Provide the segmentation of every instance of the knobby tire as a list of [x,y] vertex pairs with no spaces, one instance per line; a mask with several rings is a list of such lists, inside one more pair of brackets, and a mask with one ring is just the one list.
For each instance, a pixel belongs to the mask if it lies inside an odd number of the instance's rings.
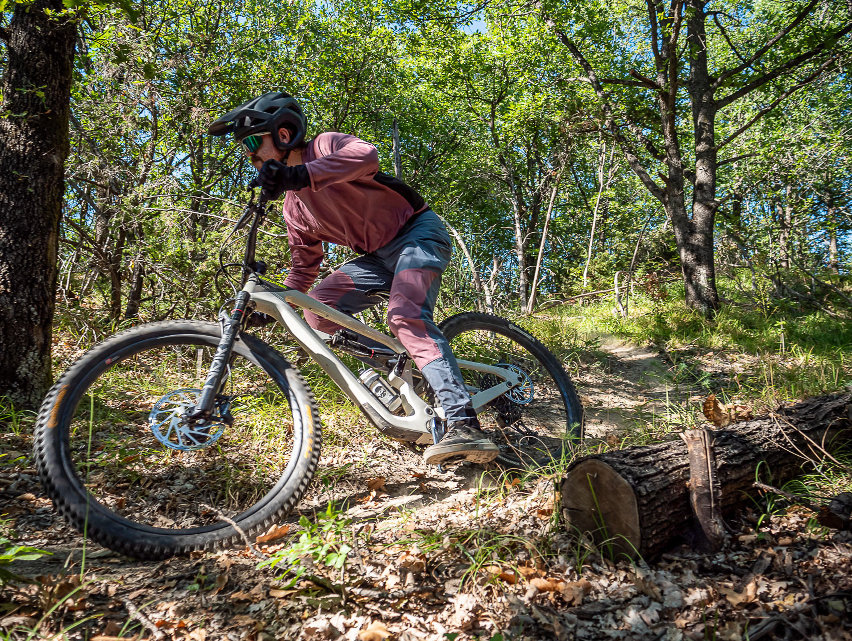
[[[34,438],[35,458],[43,486],[59,511],[80,532],[108,548],[139,559],[162,559],[178,554],[229,547],[270,527],[293,509],[304,494],[318,464],[321,440],[319,415],[312,394],[297,371],[275,349],[245,332],[235,344],[229,371],[228,389],[233,391],[234,424],[225,426],[220,439],[210,446],[194,451],[176,452],[155,439],[147,421],[155,400],[176,389],[201,387],[208,359],[220,339],[220,325],[197,321],[167,321],[138,326],[109,338],[86,353],[63,374],[48,394],[39,413]],[[192,398],[192,390],[178,394]]]

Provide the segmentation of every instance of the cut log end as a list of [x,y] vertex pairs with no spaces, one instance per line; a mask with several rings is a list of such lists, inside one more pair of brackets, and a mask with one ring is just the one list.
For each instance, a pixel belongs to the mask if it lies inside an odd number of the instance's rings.
[[721,517],[739,510],[751,500],[757,469],[768,469],[777,484],[803,473],[803,465],[829,457],[822,444],[848,440],[852,426],[852,396],[848,393],[809,399],[767,415],[711,432],[703,430],[684,432],[684,439],[606,452],[575,461],[568,469],[560,488],[563,516],[569,531],[580,534],[587,533],[603,553],[613,552],[650,560],[679,543],[712,549],[722,544],[726,538]]
[[641,531],[636,496],[630,484],[611,466],[597,459],[585,459],[569,470],[561,486],[561,501],[563,517],[568,528],[580,534],[589,533],[592,539],[609,548],[617,554],[635,555],[641,548]]

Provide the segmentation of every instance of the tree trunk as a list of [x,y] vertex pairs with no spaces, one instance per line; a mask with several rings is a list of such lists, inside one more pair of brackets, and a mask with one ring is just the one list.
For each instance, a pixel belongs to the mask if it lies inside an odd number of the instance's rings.
[[[587,257],[583,273],[583,291],[586,291],[588,283],[588,272],[590,264],[595,240],[598,221],[598,213],[600,208],[603,191],[608,187],[614,173],[610,171],[609,176],[610,180],[604,181],[606,157],[606,142],[603,142],[600,154],[598,170],[598,177],[599,187],[592,216],[592,223],[589,238]],[[610,156],[609,161],[611,168],[615,148],[614,145],[610,151]]]
[[36,407],[52,382],[50,356],[55,298],[57,249],[63,194],[64,163],[69,152],[68,123],[76,25],[75,16],[65,10],[62,0],[35,0],[31,4],[15,3],[12,20],[5,32],[7,64],[2,83],[3,106],[0,121],[0,345],[0,392],[22,407]]
[[395,177],[399,180],[403,180],[402,162],[401,155],[401,146],[399,129],[397,120],[395,117],[393,121],[392,132],[393,154],[394,171]]
[[[588,532],[598,541],[618,552],[633,556],[638,552],[644,559],[651,559],[675,545],[691,538],[693,530],[693,513],[690,503],[690,470],[686,444],[679,440],[646,446],[641,446],[584,458],[571,465],[561,485],[561,506],[568,528],[573,531]],[[721,513],[730,514],[751,503],[748,493],[754,494],[753,485],[757,474],[777,486],[802,473],[809,460],[826,458],[821,445],[830,442],[842,432],[852,429],[852,393],[813,399],[778,410],[768,416],[739,423],[731,428],[714,431],[715,476],[719,486]]]
[[778,239],[779,265],[782,269],[790,269],[791,245],[791,234],[793,223],[793,198],[791,186],[787,186],[785,192],[786,196],[783,203],[778,201],[776,205],[776,209],[779,227]]
[[680,215],[673,215],[670,210],[669,216],[672,220],[680,258],[685,288],[685,300],[688,306],[698,311],[707,318],[711,317],[719,307],[719,303],[715,280],[714,241],[712,229],[704,225],[696,225],[694,221],[687,220],[685,211]]
[[478,311],[485,311],[493,314],[493,305],[490,293],[483,283],[480,277],[466,243],[460,233],[448,222],[444,220],[445,225],[461,249],[470,270],[475,290],[484,297],[484,306],[482,301],[477,298],[477,307]]
[[128,320],[138,318],[139,309],[141,304],[145,273],[143,260],[141,256],[136,256],[131,279],[131,287],[127,297],[127,303],[124,318]]
[[715,279],[714,250],[714,224],[717,205],[716,196],[717,151],[715,137],[715,119],[717,108],[712,81],[708,67],[707,36],[705,30],[705,0],[690,0],[687,4],[689,16],[687,42],[689,46],[690,74],[688,88],[692,110],[695,145],[695,171],[692,210],[692,215],[687,229],[675,230],[682,263],[687,304],[707,317],[711,316],[720,308]]
[[528,286],[527,273],[526,252],[527,238],[524,232],[522,224],[523,216],[523,205],[516,201],[514,204],[513,209],[515,240],[515,251],[518,264],[518,306],[522,309],[527,298]]
[[532,314],[534,307],[537,290],[539,282],[538,281],[548,235],[548,230],[552,211],[564,168],[564,164],[555,178],[548,207],[545,218],[540,245],[536,261],[531,287],[530,295],[526,307],[526,314]]

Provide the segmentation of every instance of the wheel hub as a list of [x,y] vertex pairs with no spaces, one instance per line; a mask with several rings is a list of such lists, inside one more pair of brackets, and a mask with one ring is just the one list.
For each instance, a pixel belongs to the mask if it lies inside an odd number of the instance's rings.
[[534,385],[528,374],[521,368],[517,365],[506,363],[498,363],[496,367],[501,367],[509,370],[516,374],[519,382],[506,393],[506,397],[510,399],[513,403],[520,405],[526,405],[532,402],[534,395]]
[[156,439],[168,448],[181,451],[188,451],[202,449],[210,446],[217,441],[228,423],[222,415],[227,413],[227,408],[217,403],[215,414],[206,422],[190,422],[186,418],[195,407],[201,395],[201,389],[187,388],[170,392],[159,399],[154,405],[149,415],[149,426]]
[[[518,423],[522,416],[522,406],[531,403],[534,397],[534,386],[532,381],[523,369],[516,365],[501,362],[495,365],[509,370],[518,377],[514,386],[488,404],[496,410],[498,426],[504,427]],[[486,389],[502,382],[494,374],[483,374],[480,380],[481,389]]]

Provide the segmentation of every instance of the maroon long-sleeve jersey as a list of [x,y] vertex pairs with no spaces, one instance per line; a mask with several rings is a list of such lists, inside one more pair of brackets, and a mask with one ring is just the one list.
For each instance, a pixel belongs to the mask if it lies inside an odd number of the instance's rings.
[[287,226],[292,260],[291,270],[285,281],[285,285],[304,291],[308,290],[316,279],[323,256],[322,241],[348,246],[361,253],[369,253],[384,246],[394,238],[411,216],[428,208],[422,197],[405,183],[379,171],[378,152],[374,146],[354,136],[335,132],[326,132],[309,141],[303,152],[302,159],[307,168],[311,183],[309,187],[286,193],[282,214]]

